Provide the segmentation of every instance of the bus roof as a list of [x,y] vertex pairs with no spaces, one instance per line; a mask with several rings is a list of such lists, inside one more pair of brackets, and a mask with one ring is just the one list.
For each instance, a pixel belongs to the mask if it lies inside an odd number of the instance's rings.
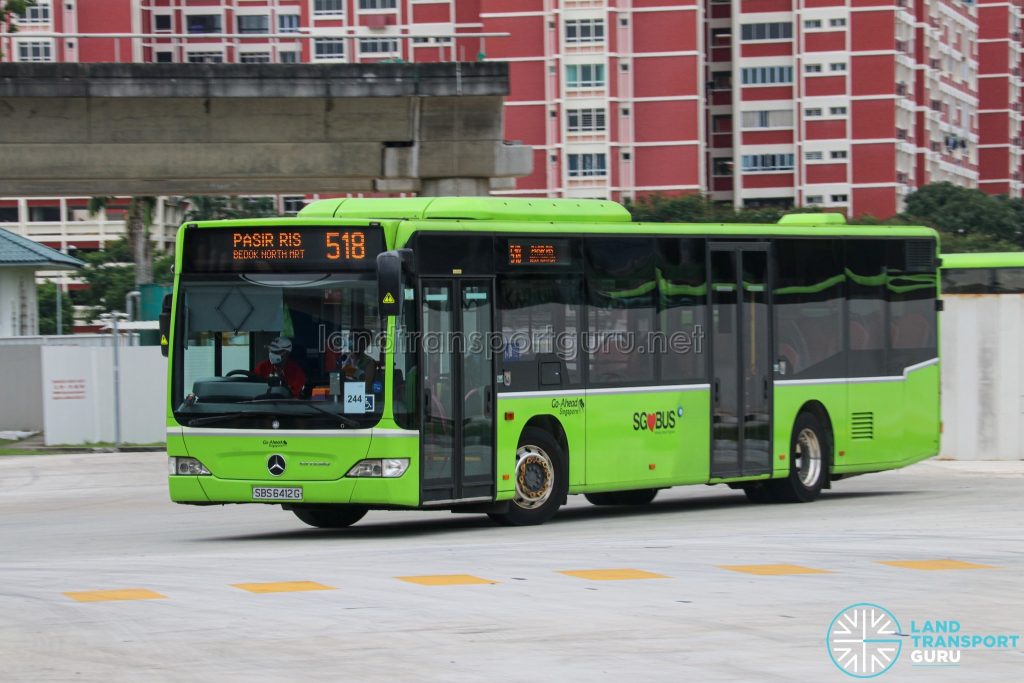
[[299,217],[367,218],[416,220],[429,219],[584,222],[631,222],[631,215],[621,204],[603,200],[543,199],[485,197],[418,197],[414,198],[347,198],[322,200],[311,203],[299,212]]
[[[737,234],[755,236],[845,235],[869,237],[934,237],[938,234],[929,228],[901,226],[847,226],[842,214],[830,213],[788,214],[776,224],[732,223],[632,223],[628,210],[618,203],[606,200],[484,197],[416,197],[412,198],[340,198],[315,201],[299,211],[298,219],[332,218],[336,219],[353,218],[408,221],[400,231],[407,234],[418,231],[478,231],[511,232],[620,233],[625,230],[657,234]],[[474,225],[474,221],[490,221],[486,227]]]
[[976,253],[942,254],[942,269],[972,269],[1018,267],[1024,267],[1024,252],[980,252]]

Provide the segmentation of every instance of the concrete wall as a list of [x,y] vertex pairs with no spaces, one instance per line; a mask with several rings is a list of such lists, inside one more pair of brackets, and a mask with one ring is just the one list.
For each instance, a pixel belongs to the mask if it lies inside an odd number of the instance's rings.
[[441,180],[462,179],[483,194],[492,180],[529,174],[532,163],[531,149],[503,141],[503,97],[508,91],[508,65],[486,62],[461,64],[334,64],[306,65],[172,64],[0,64],[0,195],[157,195],[404,191],[430,190]]
[[1024,351],[1024,295],[1001,295],[944,295],[941,342],[942,368],[942,415],[944,427],[941,450],[943,456],[964,460],[1024,460]]
[[0,268],[0,336],[31,335],[38,334],[38,319],[35,274],[35,269],[5,266]]

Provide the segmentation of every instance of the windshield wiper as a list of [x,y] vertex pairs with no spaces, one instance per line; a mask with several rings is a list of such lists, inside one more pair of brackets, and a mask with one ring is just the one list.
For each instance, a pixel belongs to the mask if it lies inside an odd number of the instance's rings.
[[259,415],[266,415],[266,413],[252,412],[237,412],[233,413],[221,414],[197,418],[189,420],[188,426],[193,427],[205,424],[215,423],[221,421],[234,419],[250,415],[254,416]]
[[[312,409],[316,412],[321,413],[339,421],[344,425],[351,427],[359,427],[359,422],[355,419],[342,414],[336,413],[311,403],[301,402],[297,399],[254,399],[238,402],[238,404],[256,404],[279,403],[284,403],[291,405],[301,406]],[[292,404],[291,401],[297,401]]]

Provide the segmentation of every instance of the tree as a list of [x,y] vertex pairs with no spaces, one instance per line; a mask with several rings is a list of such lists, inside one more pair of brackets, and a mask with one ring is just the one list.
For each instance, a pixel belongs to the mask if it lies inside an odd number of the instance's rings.
[[1020,250],[1024,243],[1024,204],[1018,199],[1010,199],[1005,196],[992,196],[975,189],[961,187],[948,182],[941,182],[923,186],[908,197],[904,215],[909,222],[933,226],[943,235],[943,251],[977,251]]
[[[39,333],[45,335],[57,334],[56,329],[56,283],[50,282],[45,282],[37,286],[37,296]],[[74,307],[70,297],[65,295],[61,299],[61,334],[72,334]]]
[[[152,254],[152,249],[149,237],[149,228],[152,224],[153,211],[157,201],[156,197],[151,196],[131,197],[126,217],[126,232],[132,255],[131,260],[135,267],[133,271],[135,288],[153,281]],[[113,198],[108,196],[90,198],[88,208],[90,215],[94,215],[109,205]]]
[[263,196],[259,197],[235,197],[204,195],[202,196],[190,196],[186,198],[191,208],[185,213],[185,221],[198,221],[249,218],[268,217],[277,215],[277,211],[272,197]]
[[110,244],[103,250],[81,255],[81,259],[87,264],[79,273],[87,285],[85,289],[76,292],[76,300],[79,304],[91,307],[90,317],[95,319],[100,313],[124,310],[126,294],[135,289],[135,267],[126,263],[132,256],[127,240],[122,239]]

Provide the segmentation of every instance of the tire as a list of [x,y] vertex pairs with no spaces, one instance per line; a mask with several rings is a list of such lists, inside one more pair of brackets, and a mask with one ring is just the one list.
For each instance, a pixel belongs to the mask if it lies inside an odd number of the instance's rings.
[[818,417],[808,411],[798,414],[792,431],[790,451],[790,472],[786,478],[767,482],[766,486],[778,502],[797,503],[812,502],[818,498],[826,482],[831,461],[833,444],[829,432]]
[[349,527],[364,517],[368,511],[366,507],[351,505],[342,505],[312,505],[296,506],[290,509],[298,519],[311,526],[326,529],[336,529]]
[[648,504],[653,501],[658,492],[658,489],[640,489],[638,490],[585,494],[585,497],[591,504],[599,506],[617,505],[626,506],[640,506]]
[[757,504],[764,504],[777,502],[772,489],[770,486],[771,482],[766,482],[744,487],[743,490],[749,502]]
[[537,428],[528,427],[523,432],[517,450],[515,479],[516,493],[506,513],[489,513],[489,517],[500,524],[508,526],[525,526],[542,524],[554,516],[566,499],[568,491],[568,466],[567,459],[560,446],[548,432]]

